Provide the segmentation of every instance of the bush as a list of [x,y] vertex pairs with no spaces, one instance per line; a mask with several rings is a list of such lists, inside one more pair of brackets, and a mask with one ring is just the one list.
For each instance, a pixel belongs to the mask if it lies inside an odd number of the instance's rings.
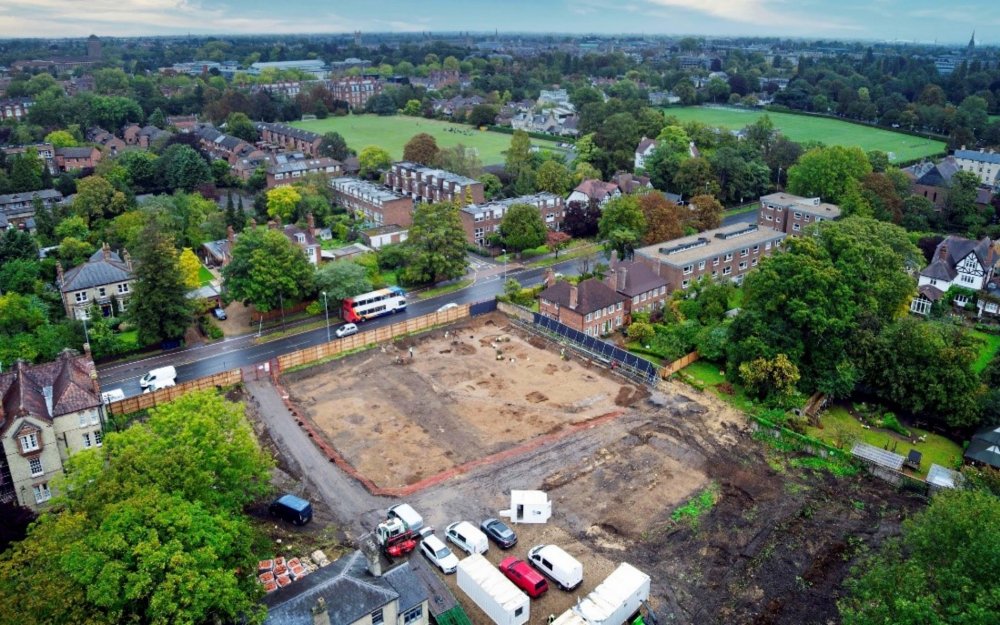
[[1000,334],[1000,326],[992,324],[978,323],[975,325],[975,329],[979,331],[984,333],[996,335]]
[[313,316],[321,314],[324,312],[324,307],[322,303],[318,300],[310,303],[305,309],[308,314]]
[[910,432],[901,424],[895,414],[891,412],[888,412],[883,415],[881,422],[881,427],[891,430],[903,436],[908,437],[910,436]]
[[223,338],[224,334],[222,330],[210,319],[206,316],[202,316],[198,318],[199,331],[208,338],[214,340]]
[[627,334],[630,339],[637,341],[642,345],[646,345],[651,340],[655,334],[653,327],[647,323],[640,322],[636,321],[631,324],[627,330]]

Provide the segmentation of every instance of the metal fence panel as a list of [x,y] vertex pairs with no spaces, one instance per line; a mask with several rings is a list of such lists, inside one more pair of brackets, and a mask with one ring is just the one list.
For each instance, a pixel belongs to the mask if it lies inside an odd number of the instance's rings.
[[607,342],[586,334],[562,324],[554,319],[544,316],[539,313],[534,313],[533,318],[535,324],[547,331],[564,338],[580,346],[587,351],[607,360],[634,372],[650,384],[655,383],[658,377],[658,367],[653,363]]
[[489,313],[497,310],[497,300],[494,298],[482,302],[478,302],[470,305],[469,311],[471,316],[476,316]]

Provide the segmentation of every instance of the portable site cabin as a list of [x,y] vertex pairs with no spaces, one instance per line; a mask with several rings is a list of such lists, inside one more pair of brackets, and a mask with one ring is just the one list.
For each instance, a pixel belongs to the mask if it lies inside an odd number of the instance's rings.
[[467,594],[486,615],[497,625],[522,625],[528,622],[530,615],[530,605],[528,596],[519,589],[485,558],[480,554],[473,554],[459,562],[457,573],[457,582],[460,589]]
[[552,505],[546,493],[542,491],[511,490],[511,506],[509,510],[500,511],[500,516],[509,517],[513,523],[546,523],[552,515]]
[[558,617],[551,625],[623,625],[638,612],[643,602],[648,600],[650,588],[650,577],[627,563],[623,563],[590,593],[569,610]]

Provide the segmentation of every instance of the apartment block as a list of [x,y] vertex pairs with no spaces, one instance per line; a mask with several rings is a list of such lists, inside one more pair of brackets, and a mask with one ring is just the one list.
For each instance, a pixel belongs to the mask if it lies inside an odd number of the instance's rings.
[[362,109],[370,98],[380,94],[382,90],[382,83],[378,78],[352,76],[329,81],[329,89],[334,99],[347,102],[352,109]]
[[277,148],[294,152],[301,152],[310,157],[317,156],[322,139],[321,135],[308,131],[292,127],[285,124],[275,123],[258,122],[255,125],[260,135],[260,140]]
[[761,258],[773,254],[788,235],[756,224],[741,223],[637,249],[634,258],[650,267],[657,275],[667,280],[667,292],[686,289],[700,278],[729,279],[740,285],[748,271],[757,266]]
[[329,157],[311,158],[294,158],[289,155],[277,155],[274,163],[267,166],[266,171],[268,188],[292,184],[311,174],[317,174],[332,178],[342,176],[343,170],[340,162]]
[[329,185],[333,192],[335,202],[347,209],[353,211],[374,226],[393,225],[407,227],[411,225],[414,204],[412,198],[371,182],[349,177],[331,179]]
[[756,219],[759,226],[768,228],[794,236],[799,236],[806,226],[826,220],[838,219],[841,215],[841,210],[839,206],[833,204],[821,202],[820,198],[805,198],[780,192],[760,197],[760,210]]
[[516,204],[525,204],[537,207],[547,227],[552,230],[560,231],[565,212],[564,199],[551,193],[543,193],[463,206],[459,212],[468,243],[479,246],[486,246],[489,235],[499,231],[502,220],[509,208]]
[[971,172],[978,176],[983,185],[994,187],[998,186],[998,176],[1000,176],[1000,154],[992,150],[970,150],[963,148],[954,152],[954,158],[960,170]]
[[424,166],[409,162],[395,162],[386,174],[385,185],[394,191],[410,196],[416,202],[455,202],[460,205],[473,204],[480,204],[484,202],[484,191],[482,183],[473,179],[443,170]]

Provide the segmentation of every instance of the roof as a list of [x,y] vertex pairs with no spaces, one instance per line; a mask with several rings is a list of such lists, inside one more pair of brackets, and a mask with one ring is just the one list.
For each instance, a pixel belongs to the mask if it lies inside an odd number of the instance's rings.
[[610,265],[611,271],[615,273],[616,290],[626,296],[633,297],[667,285],[667,280],[659,276],[649,267],[643,263],[635,261],[618,261],[613,259]]
[[972,150],[956,150],[953,155],[957,159],[963,159],[994,164],[1000,164],[1000,153],[993,152],[992,150],[988,152]]
[[381,185],[367,181],[349,177],[332,178],[329,182],[329,186],[335,191],[371,202],[384,202],[402,199],[409,197]]
[[643,136],[641,140],[636,149],[636,153],[645,154],[648,149],[656,147],[656,141]]
[[987,268],[993,266],[994,256],[992,240],[987,237],[977,241],[949,234],[935,249],[933,261],[919,274],[924,277],[951,282],[957,275],[956,266],[970,254],[974,254],[982,267]]
[[[287,225],[282,228],[282,231],[289,240],[296,244],[311,245],[317,245],[318,243],[313,233],[312,233],[307,229],[298,228],[300,227],[293,225]],[[298,239],[298,235],[301,235],[305,242],[301,243]]]
[[61,156],[65,158],[90,158],[96,148],[90,147],[64,147],[62,148],[56,148],[55,152],[57,156]]
[[[40,420],[51,422],[56,417],[99,406],[101,400],[95,391],[91,376],[95,369],[93,361],[87,356],[81,356],[70,350],[64,350],[55,361],[33,366],[19,360],[11,370],[0,375],[0,435],[18,418],[30,416]],[[50,390],[51,398],[46,397]]]
[[952,177],[961,170],[954,157],[948,157],[937,163],[914,171],[915,175],[919,170],[915,183],[926,186],[946,187],[950,185]]
[[965,458],[987,464],[1000,469],[1000,426],[992,426],[978,432],[973,436],[965,452]]
[[414,163],[405,161],[395,162],[393,167],[408,170],[419,174],[423,177],[432,176],[439,179],[455,183],[464,186],[468,185],[479,184],[477,180],[438,168],[428,167]]
[[400,608],[404,610],[403,602],[411,602],[409,608],[426,599],[426,591],[421,595],[422,588],[409,563],[396,567],[377,579],[368,572],[366,557],[359,551],[355,551],[303,578],[266,596],[263,601],[268,610],[265,625],[313,625],[312,609],[321,597],[325,600],[330,625],[348,625],[395,600],[400,599]]
[[94,253],[87,262],[71,269],[65,273],[60,288],[63,293],[131,280],[132,273],[127,264],[116,253],[104,248]]
[[32,200],[37,197],[43,200],[53,200],[57,201],[63,199],[62,193],[54,189],[45,189],[37,191],[21,193],[7,194],[0,195],[0,207],[11,204],[18,203],[25,200]]
[[570,293],[574,287],[568,282],[560,280],[540,293],[538,297],[557,304],[563,308],[568,308],[580,314],[587,314],[624,301],[626,298],[604,283],[594,278],[590,278],[581,282],[576,286],[577,292],[577,304],[574,308],[570,304]]
[[387,224],[363,230],[363,233],[369,236],[374,236],[395,233],[405,232],[409,229],[398,225],[392,224]]
[[926,480],[931,485],[944,488],[955,488],[961,485],[963,477],[959,472],[943,467],[937,464],[931,464]]
[[918,294],[930,301],[935,302],[941,299],[944,295],[944,291],[932,285],[924,285],[919,287],[918,288]]
[[581,182],[573,191],[582,193],[588,196],[588,198],[599,200],[603,199],[607,196],[613,194],[618,188],[617,184],[594,179],[588,179]]
[[321,135],[316,133],[297,128],[283,124],[277,123],[258,122],[254,126],[260,131],[266,130],[274,133],[294,137],[309,142],[314,142],[321,139]]
[[831,219],[835,219],[840,217],[841,211],[840,207],[834,204],[821,202],[820,198],[807,198],[782,192],[778,192],[761,197],[761,202],[765,202],[772,205],[784,207],[784,208]]
[[755,224],[738,223],[732,225],[636,249],[635,254],[658,262],[677,267],[683,267],[694,262],[764,243],[784,240],[787,235],[769,228],[761,228]]
[[460,208],[461,211],[474,215],[483,214],[490,211],[494,212],[496,217],[504,215],[509,208],[516,204],[526,204],[534,206],[538,208],[547,207],[558,207],[562,198],[554,194],[546,192],[541,192],[535,194],[497,200],[480,204],[474,204],[466,205]]
[[901,470],[905,459],[903,456],[862,442],[857,442],[852,449],[851,453],[855,456],[874,464],[899,471]]
[[298,171],[310,171],[330,167],[339,168],[340,162],[334,159],[326,157],[322,157],[317,159],[288,160],[270,165],[267,168],[268,173],[286,173]]

